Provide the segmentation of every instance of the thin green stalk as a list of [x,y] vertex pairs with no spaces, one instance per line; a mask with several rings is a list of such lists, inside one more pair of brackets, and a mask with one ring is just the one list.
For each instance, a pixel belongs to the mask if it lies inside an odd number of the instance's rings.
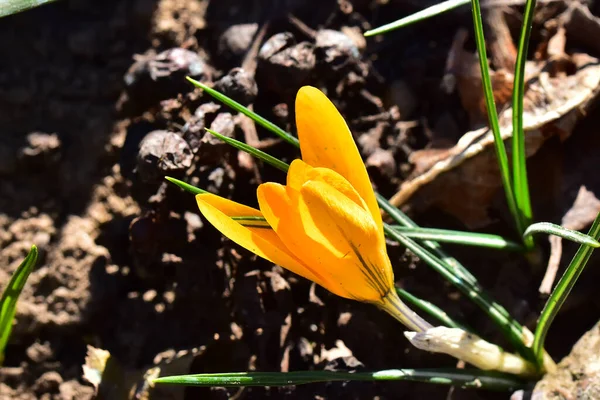
[[546,222],[540,222],[528,226],[523,235],[526,238],[537,233],[543,233],[560,237],[583,245],[587,245],[596,248],[600,247],[600,243],[590,236],[577,231],[570,230],[559,225]]
[[[526,164],[525,136],[523,126],[524,77],[525,73],[525,66],[536,0],[527,0],[524,13],[518,51],[515,65],[513,95],[512,123],[513,127],[512,146],[512,155],[513,191],[517,208],[520,228],[519,231],[522,234],[531,223],[532,219],[532,212],[530,198]],[[534,244],[532,236],[525,236],[525,244],[529,249],[533,248]]]
[[483,25],[479,0],[471,0],[473,21],[477,48],[478,52],[486,105],[490,127],[493,133],[495,148],[500,170],[502,182],[508,206],[517,226],[517,229],[520,235],[525,229],[520,218],[512,186],[512,179],[505,146],[501,136],[498,117],[493,93],[493,89],[490,76],[483,29]]
[[247,144],[232,138],[227,137],[219,133],[205,127],[205,130],[219,139],[233,147],[248,153],[253,156],[259,159],[264,161],[278,169],[282,170],[283,172],[287,172],[289,168],[288,164],[266,153]]
[[182,189],[194,195],[209,193],[209,192],[194,186],[182,181],[172,177],[166,176],[165,175],[165,179],[174,184],[178,186]]
[[469,0],[448,0],[432,6],[412,14],[406,17],[385,25],[379,27],[365,32],[363,36],[368,37],[389,32],[393,30],[407,26],[414,23],[419,22],[467,4],[471,1]]
[[445,312],[431,302],[421,299],[415,296],[403,289],[396,287],[396,291],[401,299],[408,304],[423,311],[437,320],[442,323],[442,325],[453,328],[458,328],[468,332],[472,331],[463,325],[455,321]]
[[26,282],[36,263],[38,255],[37,247],[34,244],[26,257],[13,274],[7,286],[4,290],[0,302],[0,367],[3,363],[4,359],[4,352],[12,329],[12,325],[16,310],[17,301]]
[[[582,244],[573,258],[548,300],[541,314],[535,330],[532,348],[535,354],[538,365],[542,365],[543,359],[543,348],[547,334],[552,323],[571,291],[586,265],[594,249],[593,247]],[[600,239],[600,212],[593,223],[588,233],[589,236],[597,240]]]
[[193,85],[202,89],[211,96],[225,104],[231,108],[247,116],[257,123],[275,134],[287,142],[299,148],[299,140],[292,135],[266,119],[255,113],[239,103],[202,83],[191,78],[187,77],[186,79],[193,84]]
[[468,283],[455,274],[450,270],[433,254],[410,239],[393,229],[385,223],[384,228],[386,235],[402,244],[456,287],[468,298],[481,308],[494,322],[502,332],[510,341],[517,350],[525,359],[534,360],[532,349],[526,346],[524,342],[524,334],[523,327],[515,320],[510,315],[502,306],[494,301],[480,288]]
[[413,239],[424,240],[432,240],[437,242],[441,242],[459,244],[467,246],[476,246],[511,251],[519,251],[524,248],[519,244],[508,240],[498,235],[449,230],[444,229],[426,228],[410,228],[399,226],[393,226],[391,227],[406,236]]
[[347,381],[408,381],[457,386],[463,388],[484,389],[498,391],[507,391],[511,392],[517,389],[527,387],[524,383],[511,375],[478,370],[448,369],[392,369],[373,372],[316,371],[276,372],[252,372],[230,373],[202,374],[160,377],[153,380],[153,383],[190,386],[209,386],[232,387],[259,386],[285,386],[324,382]]

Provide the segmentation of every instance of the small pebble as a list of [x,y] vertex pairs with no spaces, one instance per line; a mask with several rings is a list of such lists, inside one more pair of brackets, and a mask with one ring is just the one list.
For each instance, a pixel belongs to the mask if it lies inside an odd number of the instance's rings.
[[265,61],[284,49],[292,46],[296,44],[295,38],[292,33],[286,32],[282,32],[284,33],[279,33],[271,37],[264,43],[259,51],[258,57],[260,61]]
[[390,151],[378,148],[367,158],[365,164],[368,169],[376,169],[380,175],[390,179],[394,178],[397,169],[396,162],[393,155]]
[[63,381],[62,376],[58,372],[54,371],[48,371],[43,374],[37,379],[32,388],[37,395],[48,393],[57,393],[60,385]]
[[342,32],[328,29],[318,30],[315,41],[315,53],[319,64],[324,65],[329,69],[336,71],[340,70],[349,63],[358,59],[359,55],[359,51],[352,39]]
[[61,155],[61,142],[57,134],[51,134],[39,132],[34,132],[27,135],[26,140],[26,146],[20,149],[18,156],[21,166],[32,168],[46,168],[57,163],[60,159]]
[[191,166],[193,157],[191,149],[185,140],[175,133],[161,130],[157,130],[147,134],[141,142],[137,158],[137,172],[143,181],[149,183],[157,183],[162,181],[166,175],[177,175],[182,173]]
[[[233,148],[215,136],[208,132],[204,132],[202,139],[200,141],[197,153],[204,164],[216,163],[222,161],[225,153],[226,155]],[[233,117],[230,113],[224,112],[218,114],[211,124],[210,129],[224,136],[233,138],[235,131],[235,123]]]
[[218,42],[218,50],[219,58],[233,65],[235,64],[239,65],[242,61],[251,45],[254,37],[258,29],[258,23],[247,23],[245,24],[238,24],[228,27],[220,36]]
[[193,87],[185,78],[187,76],[203,82],[211,82],[213,74],[213,70],[203,57],[196,53],[186,49],[178,48],[172,48],[156,55],[140,56],[136,62],[130,67],[124,78],[127,92],[127,98],[120,107],[126,113],[140,113],[152,106],[156,106],[162,100],[177,97],[178,94],[192,91]]
[[207,120],[219,111],[222,106],[213,102],[203,104],[198,107],[191,118],[187,121],[182,130],[184,139],[188,144],[194,154],[197,152],[206,133],[205,128],[207,125]]
[[258,87],[253,75],[250,74],[241,68],[234,68],[227,74],[217,81],[214,86],[214,89],[220,92],[245,106],[252,104],[258,93]]
[[284,94],[297,91],[297,90],[307,78],[314,68],[316,63],[314,48],[313,44],[307,42],[303,42],[293,45],[293,38],[288,34],[278,34],[271,38],[264,44],[259,53],[259,60],[257,74],[263,83],[268,89],[280,94]]

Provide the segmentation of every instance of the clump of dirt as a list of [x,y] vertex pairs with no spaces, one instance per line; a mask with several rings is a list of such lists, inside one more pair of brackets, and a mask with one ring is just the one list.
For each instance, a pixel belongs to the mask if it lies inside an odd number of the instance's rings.
[[[32,244],[39,246],[41,258],[20,299],[15,326],[0,375],[0,399],[92,399],[95,388],[81,376],[88,346],[108,350],[131,381],[139,381],[149,366],[156,365],[172,373],[224,372],[229,371],[360,370],[455,366],[455,360],[417,351],[402,337],[402,327],[372,306],[337,298],[321,288],[251,254],[226,240],[199,215],[193,197],[161,179],[166,174],[245,204],[256,205],[255,188],[264,181],[284,181],[284,175],[206,134],[204,127],[248,143],[288,162],[300,156],[294,148],[187,83],[185,75],[217,88],[287,130],[294,132],[294,95],[303,84],[323,89],[347,119],[377,190],[390,198],[403,183],[419,176],[420,167],[435,165],[478,120],[451,87],[447,56],[456,50],[456,33],[471,28],[470,11],[465,9],[365,42],[363,31],[423,8],[424,2],[321,1],[317,8],[312,1],[262,2],[190,0],[76,1],[53,4],[0,21],[1,51],[6,55],[0,80],[0,283],[3,287]],[[578,114],[562,144],[559,126],[543,134],[544,142],[530,161],[531,175],[549,189],[532,197],[554,198],[535,210],[545,219],[559,223],[583,185],[591,193],[598,193],[595,157],[599,144],[594,130],[598,116]],[[508,396],[413,383],[363,383],[349,382],[278,388],[156,390],[152,399],[174,398],[406,398],[500,399]],[[520,255],[449,247],[449,251],[466,265],[504,307],[530,328],[544,303],[536,293],[544,271],[532,269]],[[390,242],[389,250],[399,286],[436,304],[489,339],[507,345],[480,312],[413,256]],[[563,357],[578,337],[593,324],[600,306],[594,295],[597,269],[592,259],[585,281],[577,286],[565,309],[586,303],[587,315],[561,314],[550,332],[548,352]],[[483,230],[511,236],[513,229],[499,190],[492,187]],[[414,219],[426,226],[464,229],[467,222],[436,207],[413,203]],[[536,42],[547,43],[558,27],[535,22]],[[519,9],[504,10],[508,35],[518,35]],[[551,82],[580,70],[564,70],[570,59],[554,59]],[[566,11],[564,6],[542,8],[551,21]],[[472,37],[462,42],[464,52],[473,52]],[[565,243],[563,256],[568,259],[576,248]],[[584,43],[575,49],[598,58]],[[429,157],[418,164],[417,149]]]
[[583,400],[592,400],[600,397],[600,361],[597,357],[600,353],[600,323],[598,323],[577,341],[570,354],[559,363],[557,371],[548,374],[540,381],[536,385],[534,390],[528,393],[518,392],[513,395],[514,400],[525,398],[540,400],[558,400],[568,398],[575,398]]

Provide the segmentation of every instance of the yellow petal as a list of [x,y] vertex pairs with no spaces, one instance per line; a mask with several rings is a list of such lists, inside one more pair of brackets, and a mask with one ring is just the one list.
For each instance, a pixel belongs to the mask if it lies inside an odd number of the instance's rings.
[[303,161],[299,159],[294,159],[292,162],[288,171],[286,180],[287,186],[295,190],[299,191],[301,186],[308,180],[308,175],[314,168]]
[[365,167],[352,136],[342,116],[328,98],[320,91],[314,87],[306,86],[299,90],[296,99],[296,121],[302,156],[305,162],[314,167],[323,167],[332,169],[348,180],[365,201],[374,220],[383,233],[383,228],[380,211]]
[[236,202],[213,194],[207,193],[196,195],[196,200],[200,199],[216,208],[220,211],[228,216],[242,216],[261,217],[262,213],[256,209]]
[[339,279],[343,279],[349,291],[355,293],[354,298],[370,301],[378,301],[393,288],[393,273],[386,249],[385,238],[380,234],[377,226],[369,213],[348,198],[342,193],[326,183],[318,181],[308,181],[302,188],[300,192],[299,209],[303,224],[308,235],[316,238],[320,235],[327,238],[334,247],[347,249],[344,258],[352,260],[352,266],[346,266]]
[[338,173],[328,168],[314,168],[306,163],[302,160],[296,159],[291,163],[287,177],[287,186],[299,192],[301,188],[307,181],[312,180],[325,182],[346,196],[368,212],[370,212],[364,201],[360,195],[346,179]]
[[255,228],[244,226],[229,217],[232,216],[262,216],[261,212],[255,209],[212,194],[198,194],[196,198],[200,211],[208,221],[224,235],[239,245],[269,261],[317,283],[322,284],[322,278],[309,270],[286,248],[273,229],[261,227]]
[[[299,193],[288,187],[269,182],[260,185],[257,192],[259,204],[264,216],[277,234],[285,243],[287,249],[306,266],[314,275],[318,275],[320,279],[314,281],[337,295],[348,298],[353,298],[342,286],[331,279],[330,271],[326,268],[325,259],[317,254],[330,253],[332,249],[327,249],[328,243],[324,239],[318,242],[306,237],[297,210],[297,206]],[[344,256],[338,252],[338,257]]]
[[[382,280],[373,278],[370,270],[364,272],[364,265],[371,263],[372,255],[363,255],[362,247],[369,248],[381,242],[378,229],[369,212],[355,203],[338,190],[324,182],[318,181],[309,181],[303,185],[299,192],[293,188],[271,183],[264,184],[259,187],[258,194],[259,205],[265,217],[291,252],[314,272],[323,276],[324,281],[321,285],[339,296],[365,301],[378,302],[389,288],[377,283]],[[336,205],[311,200],[313,204],[307,204],[302,195],[307,186],[317,185],[317,190],[322,190],[321,196]],[[377,263],[383,264],[380,259],[384,259],[391,277],[391,270],[383,241],[383,253],[380,252],[382,246],[377,247]],[[334,210],[337,206],[346,219],[339,217],[340,212]],[[345,232],[354,236],[350,241]],[[350,224],[355,224],[353,228],[348,230]]]

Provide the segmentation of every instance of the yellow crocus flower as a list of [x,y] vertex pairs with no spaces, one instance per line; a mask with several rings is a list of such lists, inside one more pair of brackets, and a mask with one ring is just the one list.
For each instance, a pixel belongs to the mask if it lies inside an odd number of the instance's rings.
[[293,161],[288,172],[286,185],[270,182],[259,185],[257,192],[259,210],[210,194],[200,194],[195,197],[203,216],[228,238],[257,255],[315,282],[333,293],[346,298],[372,303],[389,313],[411,330],[421,332],[431,326],[411,310],[399,299],[394,288],[393,271],[387,253],[381,214],[366,170],[352,136],[343,118],[325,95],[316,88],[307,86],[300,89],[296,98],[296,120],[302,158]]

